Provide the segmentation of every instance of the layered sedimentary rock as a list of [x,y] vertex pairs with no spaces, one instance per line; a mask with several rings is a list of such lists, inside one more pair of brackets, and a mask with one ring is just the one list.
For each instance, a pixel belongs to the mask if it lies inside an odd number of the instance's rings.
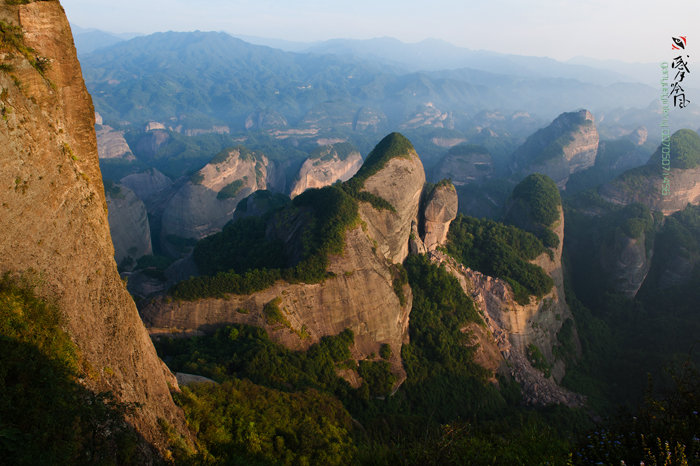
[[428,252],[434,250],[439,246],[445,243],[451,222],[456,218],[458,210],[458,198],[455,186],[448,182],[438,184],[426,197],[423,213],[423,229],[424,233],[423,242]]
[[68,22],[59,2],[42,1],[19,5],[0,4],[0,21],[22,27],[24,44],[36,51],[35,67],[21,52],[6,51],[2,63],[12,67],[12,72],[0,71],[1,98],[4,118],[0,122],[0,140],[4,149],[0,161],[0,203],[0,273],[35,270],[42,278],[41,294],[54,301],[65,316],[65,328],[77,346],[87,375],[80,381],[95,392],[110,391],[121,401],[139,403],[130,421],[146,439],[162,449],[166,446],[166,437],[159,425],[159,420],[164,420],[181,432],[185,432],[183,416],[172,401],[167,384],[177,387],[176,381],[158,358],[133,302],[117,272],[107,218],[107,208],[99,166],[94,125],[94,108],[83,81]]
[[347,181],[359,170],[363,162],[360,153],[347,143],[327,146],[324,147],[304,162],[293,185],[290,195],[292,198],[311,188],[319,188],[330,185],[338,181]]
[[105,189],[106,199],[109,213],[108,218],[112,238],[115,250],[115,259],[119,265],[126,261],[132,262],[145,255],[152,254],[151,235],[147,211],[143,202],[129,189],[123,186],[113,184]]
[[251,152],[241,147],[225,150],[198,172],[170,199],[165,207],[162,219],[162,238],[166,240],[170,235],[183,238],[199,239],[219,231],[231,219],[238,202],[258,189],[266,189],[272,166],[263,154]]
[[547,127],[539,130],[528,138],[524,144],[513,154],[512,170],[521,177],[533,173],[542,173],[553,179],[560,188],[565,188],[570,175],[594,165],[599,143],[599,137],[592,114],[586,110],[581,110],[577,112],[564,113],[558,117]]

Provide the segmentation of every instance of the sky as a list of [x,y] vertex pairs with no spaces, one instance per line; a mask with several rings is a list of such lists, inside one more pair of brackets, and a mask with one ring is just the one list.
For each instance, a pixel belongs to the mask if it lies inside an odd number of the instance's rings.
[[564,60],[579,56],[647,63],[668,60],[671,48],[671,36],[687,36],[689,52],[696,41],[700,57],[700,0],[661,1],[657,0],[497,0],[481,1],[429,0],[142,0],[60,0],[72,24],[119,33],[129,32],[148,33],[163,31],[223,31],[233,34],[308,42],[339,38],[365,39],[390,36],[406,42],[416,42],[429,38],[441,39],[466,48],[524,55],[543,56]]

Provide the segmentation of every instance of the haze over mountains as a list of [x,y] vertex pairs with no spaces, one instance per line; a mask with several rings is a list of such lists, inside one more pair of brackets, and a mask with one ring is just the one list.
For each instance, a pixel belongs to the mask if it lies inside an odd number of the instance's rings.
[[325,465],[604,464],[700,464],[700,379],[697,337],[700,331],[700,122],[695,106],[676,114],[673,125],[688,124],[660,143],[658,92],[643,83],[618,82],[614,73],[540,59],[471,52],[434,41],[405,45],[391,39],[325,42],[297,53],[254,45],[221,33],[161,33],[120,41],[94,30],[80,33],[98,48],[78,59],[63,8],[58,1],[0,0],[0,187],[0,436],[0,462],[12,464],[321,464]]

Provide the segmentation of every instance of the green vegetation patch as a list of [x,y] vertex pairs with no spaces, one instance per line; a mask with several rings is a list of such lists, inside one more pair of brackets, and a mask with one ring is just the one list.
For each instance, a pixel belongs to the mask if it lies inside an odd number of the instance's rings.
[[[25,45],[23,31],[21,27],[10,24],[0,20],[0,52],[19,53],[43,76],[50,66],[51,62],[48,58],[38,55],[37,51]],[[8,1],[8,4],[25,4],[31,2],[25,1],[19,1],[15,0],[15,2]],[[2,71],[12,71],[6,68]]]
[[271,301],[266,304],[263,308],[263,313],[265,320],[266,324],[273,326],[278,324],[288,328],[292,327],[280,308],[280,305],[282,301],[281,298],[277,297]]
[[175,395],[176,402],[182,407],[189,425],[200,441],[203,451],[196,455],[177,459],[186,464],[210,464],[212,457],[218,458],[217,464],[234,464],[345,465],[352,461],[355,451],[351,435],[352,419],[341,403],[331,396],[312,389],[294,393],[289,393],[260,386],[244,380],[230,380],[221,385],[203,384],[183,388],[182,393]]
[[[171,290],[171,294],[178,299],[193,300],[206,297],[222,297],[227,293],[246,294],[267,288],[279,279],[295,282],[318,283],[326,278],[330,255],[342,254],[344,248],[346,231],[355,225],[359,218],[357,202],[338,186],[332,186],[320,189],[310,189],[295,198],[290,205],[281,210],[263,217],[250,217],[228,224],[223,231],[200,241],[195,248],[193,257],[204,276],[196,277],[175,285]],[[304,217],[302,229],[295,244],[285,244],[277,238],[267,236],[268,222],[279,222],[277,230],[287,232],[291,226],[286,223],[300,216]]]
[[533,220],[546,226],[550,226],[559,219],[559,208],[561,205],[561,199],[559,191],[556,185],[552,179],[545,175],[539,174],[532,174],[527,177],[517,185],[514,189],[512,197],[516,203],[521,202],[528,209]]
[[[700,166],[700,137],[695,131],[688,129],[682,129],[677,131],[671,136],[670,140],[671,168],[690,169]],[[661,145],[654,154],[651,159],[655,164],[661,161]]]
[[557,248],[560,242],[558,235],[550,229],[559,219],[559,211],[561,204],[561,199],[559,191],[553,180],[546,175],[538,174],[532,174],[527,177],[514,188],[510,201],[511,203],[506,216],[506,221],[537,236],[547,248]]
[[224,149],[211,159],[210,164],[215,165],[223,163],[229,160],[230,157],[233,157],[235,152],[239,152],[239,158],[243,161],[258,160],[258,153],[254,152],[243,146],[238,146],[231,148]]
[[549,378],[551,375],[551,365],[547,361],[540,349],[535,344],[529,344],[527,347],[527,355],[528,359],[534,368],[542,372],[545,378]]
[[540,298],[549,292],[553,286],[553,280],[539,267],[529,262],[537,257],[546,250],[541,241],[531,234],[512,226],[508,226],[486,219],[477,219],[460,215],[452,222],[448,235],[447,252],[465,265],[488,275],[503,279],[511,285],[517,302],[521,304],[528,304],[530,294]]
[[68,334],[62,330],[63,321],[59,308],[35,294],[36,281],[29,276],[18,278],[6,274],[0,278],[0,394],[0,448],[3,464],[144,464],[137,448],[137,436],[125,421],[125,415],[133,410],[134,406],[118,403],[110,393],[95,394],[76,381],[87,376],[80,371],[81,364],[78,353]]
[[223,188],[217,194],[217,199],[222,200],[234,198],[239,194],[245,183],[244,179],[238,179],[227,185]]
[[375,148],[371,151],[358,172],[353,178],[344,183],[344,188],[353,196],[357,195],[363,187],[366,180],[381,170],[392,159],[396,157],[409,158],[411,152],[415,151],[414,147],[408,139],[399,133],[393,132],[380,141]]

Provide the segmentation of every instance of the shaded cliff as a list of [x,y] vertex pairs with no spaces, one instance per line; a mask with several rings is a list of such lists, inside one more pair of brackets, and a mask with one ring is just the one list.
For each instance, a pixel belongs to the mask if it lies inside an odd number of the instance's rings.
[[[678,131],[671,136],[668,145],[662,144],[652,156],[646,165],[627,171],[611,182],[600,187],[599,192],[604,199],[614,204],[625,205],[641,203],[653,210],[662,212],[666,215],[682,210],[689,204],[700,204],[700,136],[692,130],[684,129]],[[662,152],[668,155],[669,164],[665,164]]]
[[516,150],[513,155],[512,168],[513,172],[522,176],[532,173],[542,173],[552,178],[559,187],[563,189],[568,181],[570,175],[594,165],[599,143],[599,137],[592,114],[586,110],[581,110],[577,112],[563,113],[548,126],[539,130],[528,138],[522,146]]
[[344,143],[321,147],[309,157],[303,164],[291,189],[290,197],[295,197],[310,188],[318,188],[330,185],[338,181],[347,181],[359,170],[363,162],[360,153],[349,144]]
[[256,190],[267,188],[270,176],[271,164],[263,154],[249,151],[242,147],[225,150],[219,154],[208,164],[192,176],[190,180],[175,193],[165,206],[162,219],[161,240],[167,240],[169,236],[184,238],[200,239],[218,231],[230,220],[238,202]]
[[440,179],[449,178],[456,185],[460,185],[484,181],[492,176],[494,171],[492,156],[487,149],[481,146],[465,144],[461,144],[451,148],[439,163],[435,171],[435,178]]
[[138,258],[153,253],[148,215],[144,204],[129,188],[109,182],[105,182],[105,192],[108,209],[108,219],[112,238],[115,250],[115,259],[118,264],[128,266],[135,263]]
[[4,1],[0,6],[0,17],[5,31],[8,25],[21,26],[23,33],[14,33],[16,40],[33,50],[9,47],[3,38],[4,57],[0,80],[3,119],[0,123],[0,136],[4,149],[0,164],[0,182],[4,187],[0,192],[0,229],[4,232],[0,245],[0,272],[35,270],[43,280],[39,292],[55,302],[64,314],[66,330],[79,349],[85,376],[80,382],[93,391],[112,391],[118,400],[140,404],[130,419],[138,431],[160,449],[166,448],[166,438],[159,425],[161,418],[184,433],[184,420],[171,398],[168,385],[177,386],[174,378],[158,358],[133,302],[118,274],[107,219],[107,209],[98,161],[92,102],[83,81],[68,22],[59,2],[38,2],[21,5],[7,5]]

